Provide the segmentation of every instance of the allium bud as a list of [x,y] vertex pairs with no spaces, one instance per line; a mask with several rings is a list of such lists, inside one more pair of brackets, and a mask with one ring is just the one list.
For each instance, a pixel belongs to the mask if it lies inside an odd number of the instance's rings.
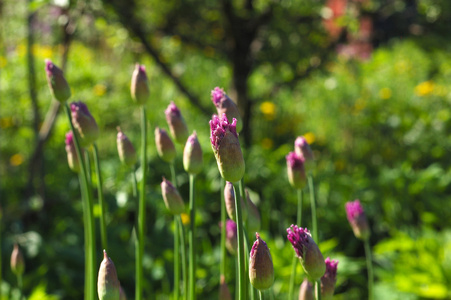
[[185,210],[185,205],[182,198],[177,190],[170,181],[166,180],[163,176],[163,180],[161,184],[163,199],[167,209],[173,214],[180,214],[184,212]]
[[321,291],[322,299],[325,300],[332,300],[333,298],[334,291],[336,282],[336,277],[338,261],[336,260],[331,260],[330,260],[329,256],[325,261],[326,266],[326,270],[325,274],[321,277]]
[[135,69],[132,75],[131,86],[131,95],[133,100],[141,105],[145,105],[150,95],[149,86],[145,68],[144,65],[135,64]]
[[127,300],[126,294],[125,293],[121,285],[120,287],[120,296],[119,300]]
[[305,278],[300,287],[298,300],[313,300],[315,299],[314,294],[314,288],[312,283],[306,278]]
[[54,98],[60,102],[65,102],[70,98],[71,94],[70,88],[65,78],[62,70],[52,63],[52,61],[46,58],[45,63],[46,64],[45,69],[47,76],[47,81],[52,94],[53,94]]
[[18,244],[14,244],[14,247],[11,255],[11,259],[10,263],[11,265],[11,269],[14,274],[18,276],[22,275],[24,273],[25,265],[23,256]]
[[326,268],[325,262],[322,254],[318,247],[312,238],[310,232],[306,229],[300,228],[296,225],[291,225],[291,227],[287,228],[288,238],[292,245],[295,251],[297,256],[300,260],[304,270],[311,279],[315,281],[319,279],[324,275]]
[[230,254],[235,255],[237,254],[237,247],[238,243],[237,238],[237,226],[235,222],[231,220],[228,219],[226,222],[226,247],[228,250]]
[[[224,199],[227,213],[228,213],[229,218],[236,222],[236,212],[235,197],[234,188],[232,183],[227,181],[226,184],[224,191]],[[241,205],[243,222],[245,222],[247,218],[247,212],[245,204],[242,198],[240,197],[241,202],[240,200]]]
[[226,181],[237,182],[241,180],[244,175],[245,165],[236,129],[237,120],[233,119],[231,125],[224,113],[221,118],[215,115],[213,117],[210,123],[211,132],[210,139],[217,163],[221,175]]
[[83,147],[88,146],[94,142],[98,138],[99,134],[99,129],[96,122],[94,118],[90,113],[85,103],[80,101],[71,103],[70,107],[72,115],[72,120],[73,124],[77,131],[80,137],[80,142]]
[[211,92],[211,101],[215,104],[219,116],[226,114],[227,118],[230,119],[236,118],[237,122],[237,131],[240,132],[242,128],[242,120],[237,105],[225,94],[224,90],[219,88],[220,87],[215,87]]
[[299,155],[294,152],[290,152],[286,157],[287,165],[287,172],[289,181],[292,186],[297,189],[302,189],[306,184],[306,176],[304,166],[304,161],[303,157]]
[[264,290],[268,289],[273,285],[274,279],[274,270],[273,266],[272,259],[269,249],[264,241],[260,237],[258,233],[255,234],[257,239],[254,243],[250,252],[249,267],[249,278],[251,283],[256,289],[260,290]]
[[367,219],[364,211],[361,205],[359,200],[354,200],[356,201],[351,201],[346,203],[345,207],[347,215],[347,218],[351,226],[356,237],[360,239],[365,240],[369,238],[370,232]]
[[166,118],[170,131],[176,142],[183,145],[186,141],[189,135],[188,129],[184,119],[180,111],[173,101],[165,111]]
[[176,154],[176,151],[175,146],[171,139],[165,130],[158,127],[156,127],[155,132],[155,141],[157,149],[157,151],[159,155],[165,162],[172,163],[175,158]]
[[106,251],[104,249],[104,258],[100,266],[98,276],[97,288],[99,300],[120,300],[120,284],[117,276],[117,272],[114,264],[112,260],[108,256]]
[[203,155],[202,150],[195,131],[194,131],[192,135],[188,138],[184,149],[183,158],[183,163],[185,171],[191,174],[197,174],[201,172],[203,167]]
[[295,153],[304,158],[304,160],[305,168],[309,170],[313,168],[314,164],[314,158],[313,153],[307,141],[304,136],[299,136],[295,141],[294,145]]
[[257,207],[256,206],[250,198],[249,193],[250,192],[246,189],[247,206],[248,214],[247,226],[249,231],[254,232],[256,232],[260,230],[261,226],[261,219],[260,214]]
[[67,156],[68,164],[71,170],[77,173],[80,171],[80,164],[79,158],[76,151],[73,135],[72,131],[71,131],[66,134],[65,142],[66,146],[65,147],[67,154]]
[[120,127],[117,127],[118,132],[117,137],[117,148],[120,160],[122,163],[130,167],[131,167],[136,163],[137,159],[137,155],[135,149],[133,145],[126,135],[121,131]]
[[232,297],[229,289],[225,281],[225,279],[224,275],[221,275],[220,278],[220,283],[219,296],[219,300],[232,300]]

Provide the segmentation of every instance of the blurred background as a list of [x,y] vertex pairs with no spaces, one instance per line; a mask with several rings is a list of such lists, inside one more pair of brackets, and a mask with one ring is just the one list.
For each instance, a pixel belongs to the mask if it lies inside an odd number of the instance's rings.
[[[197,131],[204,153],[205,171],[197,177],[198,225],[198,289],[202,299],[217,299],[219,278],[220,202],[220,178],[209,140],[209,120],[216,110],[210,99],[210,91],[217,86],[222,87],[241,109],[244,127],[240,137],[246,162],[245,182],[262,215],[262,237],[270,247],[274,263],[276,280],[273,289],[276,300],[287,298],[293,251],[286,238],[286,228],[296,221],[296,194],[287,181],[285,155],[292,151],[295,138],[303,134],[311,145],[317,160],[316,178],[320,247],[324,255],[339,260],[335,299],[364,299],[367,295],[364,250],[362,242],[355,238],[346,219],[344,203],[359,198],[365,207],[372,231],[371,240],[374,257],[376,299],[451,299],[451,162],[449,156],[451,141],[451,0],[189,0],[183,1],[169,0],[1,0],[0,8],[0,168],[2,299],[17,298],[16,280],[8,265],[14,242],[19,243],[25,255],[24,293],[31,299],[81,299],[83,294],[83,241],[82,208],[77,176],[68,168],[64,140],[69,125],[58,104],[52,98],[45,79],[44,59],[49,58],[63,69],[72,90],[72,101],[84,101],[99,124],[101,136],[98,142],[108,213],[109,254],[115,263],[120,280],[129,298],[134,298],[134,245],[132,237],[136,204],[133,197],[130,171],[119,163],[116,147],[116,127],[120,126],[139,150],[139,111],[130,98],[130,81],[135,62],[145,64],[150,82],[151,99],[148,103],[150,168],[146,254],[144,259],[145,291],[150,299],[169,299],[172,288],[173,256],[172,217],[164,207],[159,186],[162,176],[170,177],[169,167],[156,154],[153,132],[156,126],[167,128],[164,112],[171,100],[180,108],[191,131]],[[179,144],[176,165],[181,193],[188,199],[188,177],[183,170],[181,155],[184,147]],[[233,292],[235,274],[233,257],[229,256],[227,281]],[[311,224],[309,204],[305,202],[303,227]]]

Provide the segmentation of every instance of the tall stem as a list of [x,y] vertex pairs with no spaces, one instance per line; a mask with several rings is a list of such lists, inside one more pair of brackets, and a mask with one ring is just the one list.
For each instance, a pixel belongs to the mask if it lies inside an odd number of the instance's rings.
[[310,198],[311,205],[312,223],[312,229],[313,237],[314,241],[318,244],[319,243],[318,236],[317,220],[316,205],[316,199],[314,187],[313,177],[311,172],[309,172],[308,177],[308,182]]
[[177,218],[177,224],[179,227],[180,238],[181,250],[182,268],[183,280],[183,294],[186,300],[187,298],[188,300],[188,292],[189,288],[188,281],[188,271],[186,257],[186,243],[185,232],[182,220],[180,215],[178,215]]
[[180,238],[179,227],[177,221],[177,219],[178,215],[175,215],[174,218],[174,299],[177,300],[179,299],[180,291],[180,264],[179,260],[180,248],[179,244]]
[[133,191],[133,197],[137,197],[138,193],[138,185],[136,175],[136,173],[134,169],[132,169],[131,172],[133,180],[133,187],[132,185]]
[[68,118],[71,130],[73,133],[74,142],[77,155],[79,158],[81,183],[81,189],[84,214],[84,226],[88,228],[85,231],[85,266],[86,270],[85,275],[86,275],[85,282],[85,292],[86,290],[85,299],[90,299],[94,300],[96,296],[95,287],[95,279],[96,259],[95,261],[96,249],[95,239],[94,222],[92,207],[93,199],[88,180],[87,172],[77,134],[72,122],[71,114],[69,106],[66,101],[65,106],[65,111]]
[[100,209],[100,223],[101,237],[102,247],[104,250],[108,250],[107,243],[107,236],[105,216],[106,212],[105,202],[103,194],[103,188],[100,165],[97,146],[94,142],[93,149],[93,153],[96,173],[97,183],[98,194],[98,198]]
[[234,185],[235,199],[236,214],[237,226],[238,250],[239,285],[239,300],[243,300],[246,299],[245,278],[245,268],[244,247],[243,224],[241,202],[239,194],[237,192],[237,187],[238,186]]
[[[293,255],[292,264],[292,270],[290,278],[289,293],[289,300],[293,300],[294,294],[294,289],[296,274],[296,270],[298,259],[296,255]],[[301,224],[302,218],[302,212],[303,194],[302,189],[298,189],[297,192],[297,199],[298,201],[297,206],[297,210],[296,225],[302,227],[302,222]]]
[[373,272],[372,259],[370,243],[369,242],[369,238],[367,238],[364,242],[365,252],[367,265],[368,279],[368,298],[369,300],[373,300],[374,293],[373,292],[373,281],[374,283]]
[[23,281],[22,274],[18,274],[17,277],[18,286],[19,292],[19,299],[21,300],[25,298],[23,294]]
[[225,181],[221,176],[221,225],[222,223],[221,232],[221,258],[220,271],[220,275],[224,275],[225,277],[226,261],[226,248],[225,244],[226,238],[226,210],[224,196],[224,191]]
[[263,293],[260,289],[258,293],[259,293],[259,300],[263,300],[264,296],[263,298]]
[[321,300],[321,282],[319,278],[316,282],[315,280],[316,299],[318,300]]
[[189,243],[190,247],[189,248],[189,280],[190,284],[189,293],[189,300],[195,300],[196,298],[195,288],[196,284],[195,279],[196,266],[195,247],[195,211],[196,209],[194,193],[194,179],[195,175],[190,173],[189,178],[189,184],[190,188],[189,197],[190,222]]
[[136,260],[136,277],[135,300],[142,300],[143,296],[142,294],[143,288],[143,262],[144,248],[145,226],[146,215],[145,194],[146,196],[145,190],[147,178],[147,125],[146,110],[144,106],[141,107],[141,163],[142,177],[141,182],[139,199],[138,220],[138,248]]

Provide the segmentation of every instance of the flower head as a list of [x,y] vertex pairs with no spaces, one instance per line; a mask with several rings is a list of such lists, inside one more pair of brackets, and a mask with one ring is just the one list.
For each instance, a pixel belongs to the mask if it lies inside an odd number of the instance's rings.
[[172,135],[177,143],[181,144],[185,144],[186,141],[189,135],[188,129],[184,119],[180,111],[173,101],[171,102],[168,107],[165,111],[166,119]]
[[45,63],[46,64],[45,69],[47,77],[47,81],[52,94],[53,94],[54,98],[60,102],[65,102],[70,98],[71,94],[70,88],[65,78],[62,70],[55,65],[54,65],[52,61],[46,58]]
[[227,181],[233,182],[237,182],[241,180],[244,174],[245,169],[245,165],[236,129],[236,119],[233,119],[232,123],[229,123],[225,114],[220,117],[214,115],[210,123],[211,134],[210,139],[221,176]]
[[94,142],[95,142],[99,135],[99,129],[96,122],[94,118],[89,111],[85,103],[80,101],[76,102],[71,102],[70,106],[72,117],[72,119],[74,126],[77,130],[77,132],[80,137],[80,142],[82,146],[88,146]]
[[163,177],[163,180],[161,184],[163,199],[167,209],[173,214],[180,214],[184,212],[185,210],[185,205],[182,198],[179,193],[177,189],[171,182],[167,180]]
[[[235,193],[233,185],[231,182],[227,181],[224,190],[224,199],[227,213],[228,213],[229,218],[236,222],[236,212],[235,197]],[[246,206],[242,198],[240,196],[240,201],[241,205],[243,222],[247,219],[247,213]]]
[[269,249],[264,241],[260,237],[258,233],[256,233],[256,240],[254,243],[250,252],[249,265],[249,278],[251,283],[256,289],[260,290],[264,290],[269,289],[273,285],[274,279],[274,270],[273,266],[272,259]]
[[194,131],[192,135],[188,138],[184,149],[183,158],[183,163],[185,171],[191,174],[197,174],[201,172],[203,167],[203,155],[201,147],[199,141],[197,137],[196,131]]
[[305,278],[302,283],[300,287],[298,300],[313,300],[315,299],[314,295],[314,291],[313,284],[306,278]]
[[172,163],[175,158],[176,154],[176,151],[175,146],[171,139],[165,130],[158,127],[156,127],[155,130],[155,141],[157,149],[157,151],[159,155],[165,162]]
[[351,226],[356,237],[360,239],[365,240],[369,238],[370,232],[367,219],[364,211],[361,205],[359,200],[347,202],[345,205],[346,212],[347,214],[347,218]]
[[131,167],[136,163],[137,159],[137,155],[132,143],[119,127],[117,127],[118,132],[117,137],[117,148],[120,160],[122,163],[130,167]]
[[21,275],[24,273],[25,265],[23,256],[18,244],[16,243],[14,246],[11,256],[11,260],[10,263],[12,272],[17,275]]
[[290,152],[286,157],[287,165],[287,173],[289,181],[292,186],[297,189],[301,189],[305,186],[306,182],[306,176],[304,166],[304,158],[300,155],[294,152]]
[[314,158],[313,153],[307,141],[304,136],[299,136],[295,141],[294,145],[295,153],[304,158],[304,162],[306,166],[306,169],[310,169],[313,167],[314,163]]
[[80,171],[80,163],[79,158],[76,151],[73,135],[72,131],[71,131],[66,134],[65,142],[66,146],[65,147],[67,154],[67,156],[68,164],[71,170],[77,173]]
[[215,87],[211,92],[211,101],[216,105],[218,115],[226,114],[229,119],[233,119],[233,118],[237,119],[237,131],[240,132],[242,128],[242,122],[240,114],[237,106],[226,94],[223,89],[219,88],[220,87]]
[[337,260],[332,260],[328,257],[325,261],[326,266],[326,270],[325,274],[321,277],[321,291],[322,299],[329,300],[333,299],[334,289],[335,289],[336,277],[338,262]]
[[132,75],[131,86],[131,95],[133,100],[141,105],[145,105],[150,95],[149,86],[145,66],[137,64],[136,63],[134,71]]
[[312,280],[317,280],[323,276],[325,272],[326,268],[323,256],[321,252],[316,244],[312,238],[310,232],[306,229],[300,228],[296,225],[291,225],[291,227],[287,229],[287,238],[291,243],[295,251],[297,256],[300,260],[303,267],[305,271]]
[[120,284],[117,276],[117,272],[114,264],[110,257],[108,257],[107,252],[103,249],[104,256],[103,260],[100,266],[98,275],[97,288],[99,300],[115,300],[120,299]]

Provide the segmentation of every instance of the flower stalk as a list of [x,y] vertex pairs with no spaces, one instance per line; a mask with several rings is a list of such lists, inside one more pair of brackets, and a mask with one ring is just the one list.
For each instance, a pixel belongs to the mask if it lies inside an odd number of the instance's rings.
[[195,174],[189,174],[189,202],[190,220],[189,243],[189,284],[190,282],[189,291],[189,300],[195,300],[196,298],[195,288],[196,284],[195,274],[196,270],[195,244],[195,220],[196,208],[194,188],[195,186],[194,182],[195,178]]
[[103,194],[103,187],[101,173],[99,158],[98,153],[98,149],[96,143],[94,143],[93,146],[93,152],[95,167],[97,183],[98,194],[98,198],[100,209],[100,228],[102,248],[106,250],[108,250],[107,243],[107,237],[106,222],[105,218],[106,210],[105,202]]
[[246,287],[245,268],[244,245],[243,221],[242,213],[242,209],[240,201],[240,197],[237,193],[237,188],[240,188],[236,184],[234,185],[235,197],[236,214],[237,226],[238,250],[238,277],[239,283],[238,287],[239,293],[239,299],[242,300],[246,299]]
[[309,172],[307,178],[308,176],[308,182],[310,198],[311,205],[312,223],[312,235],[313,239],[317,242],[319,242],[318,237],[317,219],[316,204],[316,198],[314,186],[313,176],[311,172]]
[[373,273],[372,258],[371,249],[369,241],[369,238],[368,238],[364,240],[364,244],[366,260],[367,265],[368,279],[368,298],[369,300],[373,300],[374,295],[373,288],[373,281],[374,283]]

